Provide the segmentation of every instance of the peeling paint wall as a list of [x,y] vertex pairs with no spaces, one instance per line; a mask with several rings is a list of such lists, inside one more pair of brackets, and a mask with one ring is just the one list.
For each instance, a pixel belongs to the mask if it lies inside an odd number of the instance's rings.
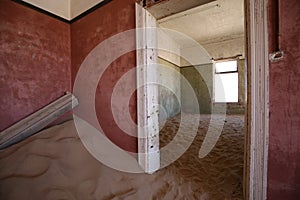
[[180,66],[180,45],[169,35],[170,33],[165,30],[161,29],[158,29],[157,33],[158,43],[158,56],[171,63],[173,63],[178,66]]
[[207,51],[211,57],[215,59],[224,58],[230,57],[238,55],[243,55],[244,58],[245,54],[244,56],[245,49],[244,51],[245,41],[245,39],[243,35],[237,38],[234,38],[221,41],[213,42],[202,43],[203,46]]
[[53,18],[21,5],[9,0],[1,0],[0,3],[0,65],[0,130],[4,129],[32,113],[36,111],[63,95],[65,91],[70,91],[71,76],[70,75],[70,28],[69,24],[64,23]]
[[239,59],[238,61],[237,59],[238,71],[238,103],[227,103],[227,114],[245,114],[246,110],[246,68],[245,59]]
[[181,59],[180,60],[180,66],[183,67],[194,66],[201,65],[209,63],[211,63],[211,58],[212,58],[208,53],[206,49],[205,49],[200,45],[196,43],[196,47],[194,44],[182,47],[180,50]]
[[158,32],[158,79],[159,83],[158,92],[158,98],[160,107],[159,108],[159,121],[160,125],[163,125],[166,119],[174,116],[180,112],[180,101],[181,97],[180,92],[180,45],[171,37],[169,33],[164,30],[159,29]]
[[158,57],[158,62],[159,66],[158,70],[159,76],[158,78],[160,85],[158,89],[158,95],[160,107],[159,112],[159,122],[161,122],[170,117],[174,116],[180,112],[180,97],[181,99],[180,90],[180,68],[177,66],[163,59],[159,58]]
[[275,1],[269,1],[269,51],[276,50],[274,46],[277,35],[273,27],[279,22],[279,48],[284,51],[285,55],[284,59],[278,62],[270,62],[270,72],[269,83],[270,91],[269,95],[270,101],[269,141],[268,174],[268,199],[275,200],[283,200],[281,199],[295,200],[300,199],[300,110],[300,23],[300,5],[299,0],[288,0],[284,1],[279,1],[279,21],[273,19],[273,15],[277,15],[275,8]]
[[[199,104],[200,114],[211,114],[211,108],[213,100],[213,79],[214,73],[212,64],[205,64],[207,65],[202,65],[186,67],[182,67],[180,71],[183,76],[187,79],[194,90],[198,100]],[[238,61],[238,66],[239,86],[238,91],[239,89],[239,96],[238,94],[239,102],[237,103],[227,103],[227,114],[245,114],[245,106],[246,102],[245,97],[245,91],[246,87],[245,80],[245,61],[246,60],[242,59]],[[181,84],[181,94],[182,98],[181,100],[186,112],[192,113],[196,110],[195,105],[198,105],[191,99],[191,95],[188,92],[188,90],[185,85]]]
[[[185,78],[193,89],[197,99],[192,99],[190,93],[189,86],[185,84],[181,84],[181,98],[182,108],[184,112],[191,113],[195,113],[198,109],[201,114],[207,114],[211,113],[211,104],[212,102],[210,94],[212,94],[213,84],[213,69],[212,64],[205,64],[203,65],[184,67],[179,70],[183,76],[182,78]],[[182,79],[180,83],[185,83]],[[199,106],[199,108],[196,107]]]
[[[82,62],[91,50],[103,41],[116,34],[131,29],[135,28],[135,0],[115,0],[99,8],[71,25],[72,59],[72,77],[73,81]],[[118,126],[113,116],[111,102],[113,90],[116,84],[123,75],[130,70],[135,68],[136,62],[136,52],[131,52],[122,56],[113,62],[105,71],[98,84],[96,95],[95,104],[98,120],[104,132],[110,140],[120,147],[127,151],[136,152],[137,148],[136,129],[135,127],[131,127],[133,131],[130,136],[122,130]],[[134,93],[129,103],[128,108],[132,119],[136,122],[137,108],[137,102],[136,93]],[[136,86],[136,74],[132,74],[130,79],[131,81],[131,85]],[[128,38],[135,45],[135,36]],[[128,111],[124,110],[119,112],[119,115],[123,115]],[[129,93],[123,89],[123,95],[125,96]]]

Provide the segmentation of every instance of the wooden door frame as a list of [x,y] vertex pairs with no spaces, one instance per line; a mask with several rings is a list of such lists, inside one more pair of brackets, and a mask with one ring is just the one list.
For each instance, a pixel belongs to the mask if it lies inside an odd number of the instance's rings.
[[268,20],[267,16],[268,12],[268,0],[245,0],[246,22],[246,33],[247,70],[248,75],[247,86],[247,99],[248,104],[247,121],[247,130],[245,146],[245,166],[244,170],[245,174],[245,195],[246,199],[254,200],[267,199],[267,186],[268,152],[269,122],[269,64],[268,41]]
[[150,174],[156,171],[160,168],[159,136],[159,129],[158,116],[159,112],[158,101],[158,88],[154,85],[149,85],[149,83],[157,83],[157,57],[158,53],[157,50],[156,19],[140,5],[136,3],[136,34],[137,74],[137,103],[138,145],[138,162],[145,172]]
[[[268,0],[245,0],[245,6],[246,51],[247,71],[247,130],[245,146],[244,188],[245,198],[251,200],[265,200],[267,197],[267,175],[268,153],[269,117],[269,72],[268,45],[267,8]],[[151,150],[149,146],[149,141],[153,136],[153,130],[148,131],[140,128],[138,131],[139,152],[147,152],[139,158],[139,162],[146,172],[153,172],[159,168],[157,162],[159,159],[159,151],[155,154],[148,154]],[[145,87],[138,94],[138,125],[145,125],[149,119],[147,112],[148,100],[153,98],[153,93],[148,93]],[[146,66],[149,62],[150,53],[149,50],[142,51],[137,50],[137,65],[141,65]],[[146,28],[149,24],[149,18],[147,18],[147,13],[142,13],[137,10],[136,16],[137,24],[137,28]],[[146,84],[149,73],[145,68],[138,68],[137,73],[138,86]],[[146,48],[149,42],[149,38],[154,36],[143,32],[143,38],[137,36],[137,46]],[[155,145],[159,145],[159,140],[156,139]],[[146,139],[139,137],[144,136]],[[153,121],[149,123],[157,123]]]

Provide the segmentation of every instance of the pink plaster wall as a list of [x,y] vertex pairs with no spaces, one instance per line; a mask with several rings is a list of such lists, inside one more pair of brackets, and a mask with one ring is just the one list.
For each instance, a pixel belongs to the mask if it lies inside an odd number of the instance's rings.
[[[0,7],[0,107],[0,131],[61,96],[65,91],[70,90],[71,73],[74,80],[78,69],[86,55],[100,42],[115,34],[135,27],[134,0],[115,0],[72,24],[72,35],[70,41],[70,25],[8,0],[0,0]],[[281,0],[279,8],[280,49],[285,52],[285,58],[281,61],[274,63],[270,63],[270,128],[268,174],[268,199],[296,199],[300,199],[300,13],[300,5],[299,0]],[[98,117],[105,130],[111,133],[108,137],[114,142],[126,150],[136,151],[137,139],[126,135],[118,128],[113,119],[110,106],[110,100],[113,86],[121,75],[135,66],[135,52],[123,56],[113,63],[99,83],[96,99],[96,107],[98,111]],[[272,17],[274,2],[271,0],[269,6],[270,15],[269,24],[269,34],[270,50],[274,50],[274,23],[278,23]],[[136,120],[136,96],[133,97],[130,103],[131,116]],[[72,71],[69,70],[72,59]],[[101,32],[97,31],[100,26]],[[72,55],[70,60],[71,48]]]
[[[118,33],[135,28],[135,0],[114,0],[94,11],[71,25],[72,61],[72,80],[74,81],[78,70],[83,61],[91,50],[103,41]],[[120,129],[113,117],[111,105],[111,99],[114,87],[120,78],[127,72],[135,67],[136,63],[136,59],[135,52],[129,52],[116,60],[106,69],[98,84],[96,95],[95,104],[98,120],[104,132],[110,140],[123,149],[132,152],[137,152],[137,145],[136,130],[135,130],[129,135]],[[133,120],[136,121],[137,105],[136,94],[133,94],[128,106],[130,114]],[[133,75],[129,84],[136,85],[136,75]],[[135,38],[133,37],[128,39],[135,43]],[[125,96],[128,91],[123,91]],[[122,114],[127,111],[122,111]]]
[[[300,0],[279,0],[279,42],[280,49],[284,51],[285,56],[282,61],[270,63],[270,117],[269,148],[268,173],[268,199],[273,200],[295,200],[300,199]],[[269,44],[270,51],[276,49],[274,39],[276,39],[276,29],[273,23],[278,23],[274,18],[274,1],[269,1]]]
[[9,0],[1,0],[0,3],[0,130],[4,129],[63,95],[65,91],[70,91],[71,83],[70,60],[70,25],[29,8],[23,6]]

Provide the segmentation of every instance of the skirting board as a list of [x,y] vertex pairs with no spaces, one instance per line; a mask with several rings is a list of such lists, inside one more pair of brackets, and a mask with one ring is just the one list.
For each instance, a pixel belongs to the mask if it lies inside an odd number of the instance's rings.
[[27,138],[46,127],[47,125],[55,120],[78,105],[78,99],[70,93],[66,93],[65,95],[46,106],[25,118],[8,128],[4,130],[0,133],[0,149],[3,149],[21,141]]

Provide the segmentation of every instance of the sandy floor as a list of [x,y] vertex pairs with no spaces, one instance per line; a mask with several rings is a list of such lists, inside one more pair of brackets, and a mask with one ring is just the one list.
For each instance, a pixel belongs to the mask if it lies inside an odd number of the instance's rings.
[[[227,117],[224,129],[220,138],[212,152],[202,159],[198,159],[198,153],[208,126],[209,116],[201,116],[201,122],[195,140],[186,153],[176,162],[152,175],[140,174],[130,174],[116,171],[107,167],[96,160],[85,150],[77,135],[72,121],[51,128],[43,131],[17,145],[0,152],[0,200],[25,200],[29,199],[38,200],[43,199],[47,200],[70,199],[86,200],[99,199],[103,200],[114,199],[128,199],[132,200],[149,199],[184,199],[217,200],[242,199],[243,152],[244,140],[244,121],[242,116],[231,116]],[[179,125],[179,115],[167,121],[161,132],[161,146],[166,145],[173,137]]]

